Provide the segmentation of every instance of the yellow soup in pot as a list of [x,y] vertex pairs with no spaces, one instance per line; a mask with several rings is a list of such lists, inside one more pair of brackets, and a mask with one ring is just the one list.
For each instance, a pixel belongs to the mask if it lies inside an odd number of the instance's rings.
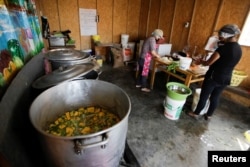
[[77,110],[69,111],[65,113],[59,117],[52,123],[51,123],[46,131],[48,133],[59,136],[74,136],[85,135],[98,132],[113,126],[114,125],[120,121],[119,117],[112,113],[107,110],[100,107],[87,107],[85,108],[80,108]]

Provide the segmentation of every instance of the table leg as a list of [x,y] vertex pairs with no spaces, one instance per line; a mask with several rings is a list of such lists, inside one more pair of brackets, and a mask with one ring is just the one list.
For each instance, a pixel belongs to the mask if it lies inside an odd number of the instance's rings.
[[167,83],[168,83],[170,76],[167,72],[166,75],[167,77],[166,82]]
[[201,81],[198,83],[200,87],[202,87],[203,81]]
[[190,86],[190,82],[192,78],[192,75],[188,75],[190,74],[186,75],[185,85],[188,87]]

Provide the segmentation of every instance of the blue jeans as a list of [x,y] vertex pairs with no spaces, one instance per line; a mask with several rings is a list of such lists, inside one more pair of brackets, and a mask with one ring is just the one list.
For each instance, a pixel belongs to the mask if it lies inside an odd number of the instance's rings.
[[136,85],[141,85],[142,88],[146,88],[147,86],[147,77],[146,76],[142,76],[142,74],[144,63],[144,59],[140,58],[138,61],[139,69],[139,74],[137,78]]
[[219,99],[222,92],[226,86],[227,85],[223,85],[219,84],[215,81],[209,78],[204,80],[203,83],[200,96],[199,101],[196,108],[194,113],[198,115],[199,115],[200,111],[204,108],[208,99],[210,100],[210,104],[207,112],[207,116],[212,116],[219,102]]

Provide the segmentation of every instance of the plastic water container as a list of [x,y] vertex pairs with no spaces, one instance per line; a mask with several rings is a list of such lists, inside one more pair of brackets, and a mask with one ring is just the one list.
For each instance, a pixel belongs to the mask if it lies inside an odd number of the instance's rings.
[[123,48],[126,48],[128,44],[129,36],[128,34],[122,34],[121,37],[121,43]]
[[179,68],[183,70],[185,70],[189,69],[190,66],[192,62],[192,58],[186,57],[179,57],[180,59],[180,63]]
[[182,100],[177,100],[173,99],[168,96],[167,96],[165,101],[163,102],[165,103],[164,106],[164,116],[168,118],[168,119],[175,120],[179,119],[180,116],[184,105],[186,101],[186,99]]

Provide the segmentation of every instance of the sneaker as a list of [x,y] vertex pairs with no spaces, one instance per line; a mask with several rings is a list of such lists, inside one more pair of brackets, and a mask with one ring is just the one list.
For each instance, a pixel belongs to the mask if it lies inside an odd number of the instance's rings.
[[150,89],[146,88],[142,88],[141,91],[146,92],[150,92]]
[[140,88],[142,86],[140,85],[136,85],[136,88]]

